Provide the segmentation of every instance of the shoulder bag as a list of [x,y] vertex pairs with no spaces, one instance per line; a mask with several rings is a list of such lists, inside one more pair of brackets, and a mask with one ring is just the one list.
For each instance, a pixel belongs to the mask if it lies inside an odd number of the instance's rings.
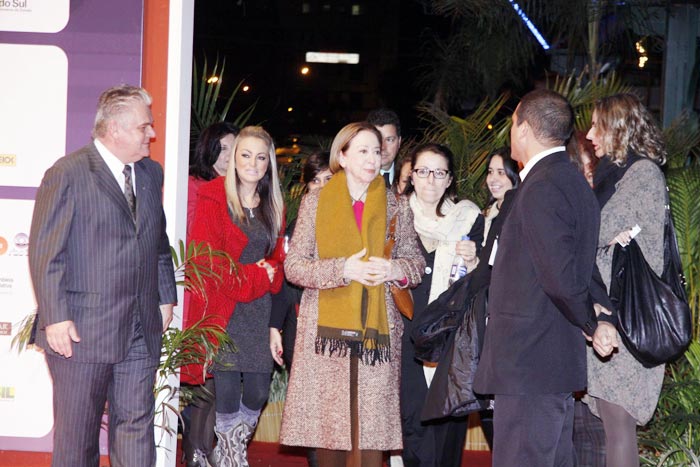
[[[413,320],[414,308],[413,298],[409,288],[401,288],[391,283],[390,287],[390,291],[398,311],[405,317],[410,320]],[[391,260],[392,251],[396,241],[396,237],[395,233],[398,214],[395,214],[390,222],[389,234],[384,247],[384,257]]]
[[691,339],[691,317],[684,286],[685,280],[682,271],[675,232],[669,206],[667,204],[664,235],[664,266],[661,278],[654,272],[645,259],[638,244],[633,239],[627,247],[616,245],[613,255],[610,297],[618,312],[618,330],[625,345],[632,355],[647,368],[675,360],[684,353]]

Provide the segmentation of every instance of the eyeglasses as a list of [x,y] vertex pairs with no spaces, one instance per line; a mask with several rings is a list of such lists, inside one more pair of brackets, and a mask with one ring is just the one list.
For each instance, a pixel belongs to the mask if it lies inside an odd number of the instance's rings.
[[437,169],[431,170],[427,168],[419,168],[412,171],[416,173],[419,178],[428,178],[431,173],[433,174],[435,179],[445,179],[449,175],[450,171],[443,169]]

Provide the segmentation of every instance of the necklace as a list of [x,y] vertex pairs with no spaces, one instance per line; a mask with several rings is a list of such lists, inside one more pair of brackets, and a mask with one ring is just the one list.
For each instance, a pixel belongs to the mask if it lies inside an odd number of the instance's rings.
[[361,202],[362,199],[368,191],[369,185],[364,189],[364,190],[357,198],[355,197],[349,192],[349,194],[352,200],[353,205],[354,204],[358,202]]
[[253,208],[248,207],[244,208],[247,209],[249,213],[249,217],[251,218],[255,218],[254,211],[253,213]]

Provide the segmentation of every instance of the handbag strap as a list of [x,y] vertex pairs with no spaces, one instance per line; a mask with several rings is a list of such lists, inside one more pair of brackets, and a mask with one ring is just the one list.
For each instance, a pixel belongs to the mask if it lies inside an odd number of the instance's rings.
[[665,282],[671,286],[674,292],[680,298],[687,301],[686,290],[685,292],[686,280],[682,268],[682,264],[678,247],[677,238],[670,207],[669,189],[666,187],[665,221],[664,232],[664,263],[661,277]]
[[[388,237],[385,244],[384,249],[384,255],[386,259],[391,259],[391,254],[396,241],[395,231],[396,229],[396,225],[398,214],[398,209],[392,218],[390,222],[389,227]],[[397,200],[398,202],[398,195],[395,195]]]

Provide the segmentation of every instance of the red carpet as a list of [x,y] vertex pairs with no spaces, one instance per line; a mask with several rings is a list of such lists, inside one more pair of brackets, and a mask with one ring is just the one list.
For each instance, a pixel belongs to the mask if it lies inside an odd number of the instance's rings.
[[[249,462],[251,466],[260,467],[264,466],[273,467],[303,467],[307,466],[304,450],[299,448],[291,448],[272,443],[252,442],[249,448]],[[0,467],[50,467],[50,453],[39,453],[16,451],[0,451]],[[464,451],[462,466],[468,467],[491,467],[491,456],[489,451]],[[100,463],[101,467],[108,467],[108,459],[103,457]],[[176,466],[183,467],[185,463]]]

